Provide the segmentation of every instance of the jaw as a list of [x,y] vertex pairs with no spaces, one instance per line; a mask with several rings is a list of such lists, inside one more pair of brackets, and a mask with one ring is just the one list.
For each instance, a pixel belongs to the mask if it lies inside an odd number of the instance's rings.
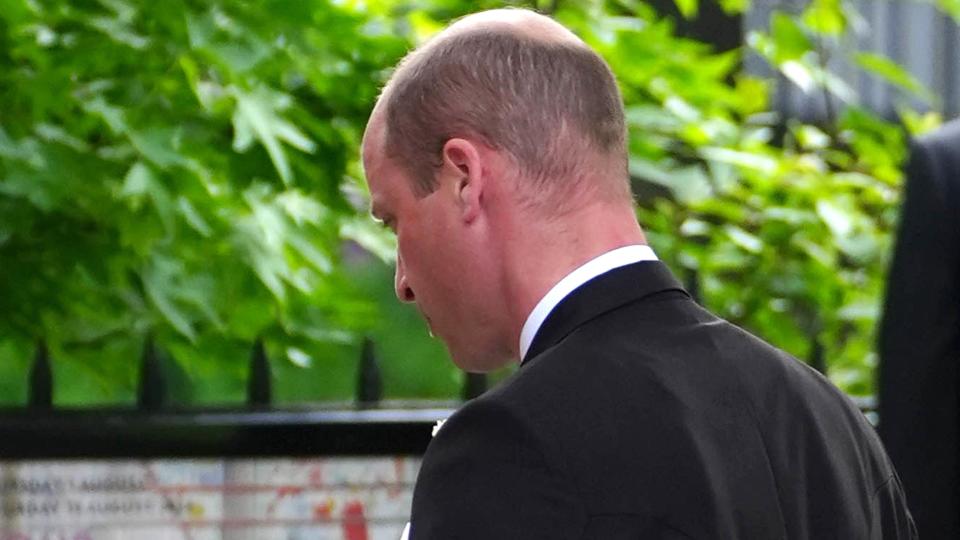
[[482,323],[477,323],[473,325],[467,325],[467,331],[462,340],[443,340],[454,364],[462,370],[472,373],[483,373],[495,370],[517,360],[516,346],[510,348],[499,332],[494,331],[493,325],[486,325]]

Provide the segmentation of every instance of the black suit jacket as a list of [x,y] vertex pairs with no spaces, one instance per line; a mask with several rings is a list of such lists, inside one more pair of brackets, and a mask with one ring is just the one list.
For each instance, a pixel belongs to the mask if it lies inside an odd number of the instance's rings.
[[496,539],[851,539],[912,537],[912,525],[897,478],[871,426],[851,402],[820,375],[794,359],[701,309],[683,290],[661,262],[643,262],[616,269],[587,283],[561,302],[542,325],[519,372],[500,386],[467,404],[442,426],[425,454],[413,496],[411,540]]
[[888,280],[888,287],[879,343],[880,362],[879,383],[880,434],[903,481],[905,491],[919,531],[924,539],[958,539],[960,534],[960,443],[957,436],[960,423],[960,121],[954,121],[932,135],[914,142],[906,174],[905,196],[894,256]]

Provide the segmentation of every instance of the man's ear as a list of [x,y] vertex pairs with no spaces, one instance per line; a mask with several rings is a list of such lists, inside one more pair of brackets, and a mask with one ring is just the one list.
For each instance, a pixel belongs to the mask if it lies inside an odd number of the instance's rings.
[[482,150],[473,142],[460,138],[454,138],[447,141],[444,145],[442,153],[443,161],[443,177],[441,189],[449,189],[461,211],[462,218],[467,222],[472,222],[480,215],[485,185],[484,167]]

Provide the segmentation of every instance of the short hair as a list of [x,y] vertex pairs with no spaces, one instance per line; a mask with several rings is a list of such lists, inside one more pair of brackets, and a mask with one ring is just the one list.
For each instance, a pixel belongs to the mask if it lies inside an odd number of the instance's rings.
[[400,64],[381,96],[386,110],[386,153],[411,175],[415,194],[423,197],[436,189],[436,172],[442,163],[442,147],[450,138],[473,136],[494,149],[506,151],[532,186],[540,191],[564,187],[544,185],[547,180],[582,176],[586,150],[592,149],[605,156],[613,156],[622,165],[624,186],[616,191],[629,195],[626,171],[626,132],[622,100],[613,72],[599,55],[577,39],[545,39],[508,28],[485,25],[436,39],[409,54]]

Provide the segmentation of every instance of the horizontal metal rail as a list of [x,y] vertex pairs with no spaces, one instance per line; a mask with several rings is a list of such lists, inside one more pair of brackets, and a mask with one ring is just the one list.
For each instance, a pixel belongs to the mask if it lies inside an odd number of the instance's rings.
[[8,411],[0,412],[0,459],[75,459],[162,458],[318,456],[417,455],[425,451],[436,422],[452,414],[453,408],[423,409],[313,410],[228,411],[224,410],[146,412],[135,410],[93,409],[40,412]]

